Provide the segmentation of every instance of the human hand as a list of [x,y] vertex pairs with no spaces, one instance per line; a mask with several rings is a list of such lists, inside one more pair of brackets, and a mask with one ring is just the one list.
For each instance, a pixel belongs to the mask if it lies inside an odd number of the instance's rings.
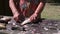
[[19,20],[19,16],[20,14],[16,12],[13,14],[13,17],[16,22],[17,21]]
[[38,16],[38,14],[35,14],[34,12],[34,14],[29,17],[31,18],[29,18],[31,22],[36,20]]

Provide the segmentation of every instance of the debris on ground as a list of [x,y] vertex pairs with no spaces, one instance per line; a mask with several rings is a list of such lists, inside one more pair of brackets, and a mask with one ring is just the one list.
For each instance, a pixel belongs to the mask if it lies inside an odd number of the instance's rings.
[[[0,30],[0,33],[7,33],[7,34],[60,34],[60,20],[52,20],[52,19],[41,19],[41,21],[39,23],[30,23],[30,24],[26,24],[22,26],[18,23],[17,24],[14,24],[15,22],[14,20],[12,20],[13,24],[11,23],[11,24],[5,24],[6,22],[9,22],[10,23],[10,22],[5,20],[3,23],[2,20],[0,20],[1,21],[0,23],[0,29],[1,27],[4,27],[5,29],[2,28],[2,29]],[[3,18],[2,16],[0,19]],[[5,21],[6,21],[6,22]],[[7,28],[7,29],[6,29]],[[10,28],[10,29],[9,29]]]

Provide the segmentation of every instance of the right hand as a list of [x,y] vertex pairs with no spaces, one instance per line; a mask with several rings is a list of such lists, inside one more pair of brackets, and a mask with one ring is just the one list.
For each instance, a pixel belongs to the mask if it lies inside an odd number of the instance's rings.
[[20,14],[16,12],[16,13],[13,14],[13,16],[14,20],[18,21],[19,20],[19,16]]

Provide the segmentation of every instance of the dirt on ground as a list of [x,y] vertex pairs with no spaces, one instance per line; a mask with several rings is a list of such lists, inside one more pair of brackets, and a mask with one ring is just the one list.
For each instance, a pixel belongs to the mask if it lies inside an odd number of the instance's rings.
[[[60,34],[60,20],[47,19],[39,19],[41,20],[37,23],[38,22],[34,23],[30,23],[23,26],[15,27],[17,28],[13,27],[12,30],[9,30],[5,28],[6,29],[1,28],[3,29],[0,29],[0,34]],[[4,21],[0,21],[0,22],[6,22]],[[4,24],[5,23],[3,23],[3,24]],[[6,26],[6,25],[5,24],[5,26]],[[10,27],[9,26],[9,28],[10,28]]]

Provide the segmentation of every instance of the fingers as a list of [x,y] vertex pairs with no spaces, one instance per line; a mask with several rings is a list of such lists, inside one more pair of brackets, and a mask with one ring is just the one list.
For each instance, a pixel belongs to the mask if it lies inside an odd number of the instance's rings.
[[13,17],[15,21],[18,21],[19,20],[18,17]]
[[32,21],[36,20],[36,17],[35,16],[31,16],[30,19],[30,21]]
[[30,18],[31,21],[35,21],[36,20],[38,15],[37,14],[33,14]]
[[19,17],[17,16],[13,16],[14,20],[17,21],[19,20]]

